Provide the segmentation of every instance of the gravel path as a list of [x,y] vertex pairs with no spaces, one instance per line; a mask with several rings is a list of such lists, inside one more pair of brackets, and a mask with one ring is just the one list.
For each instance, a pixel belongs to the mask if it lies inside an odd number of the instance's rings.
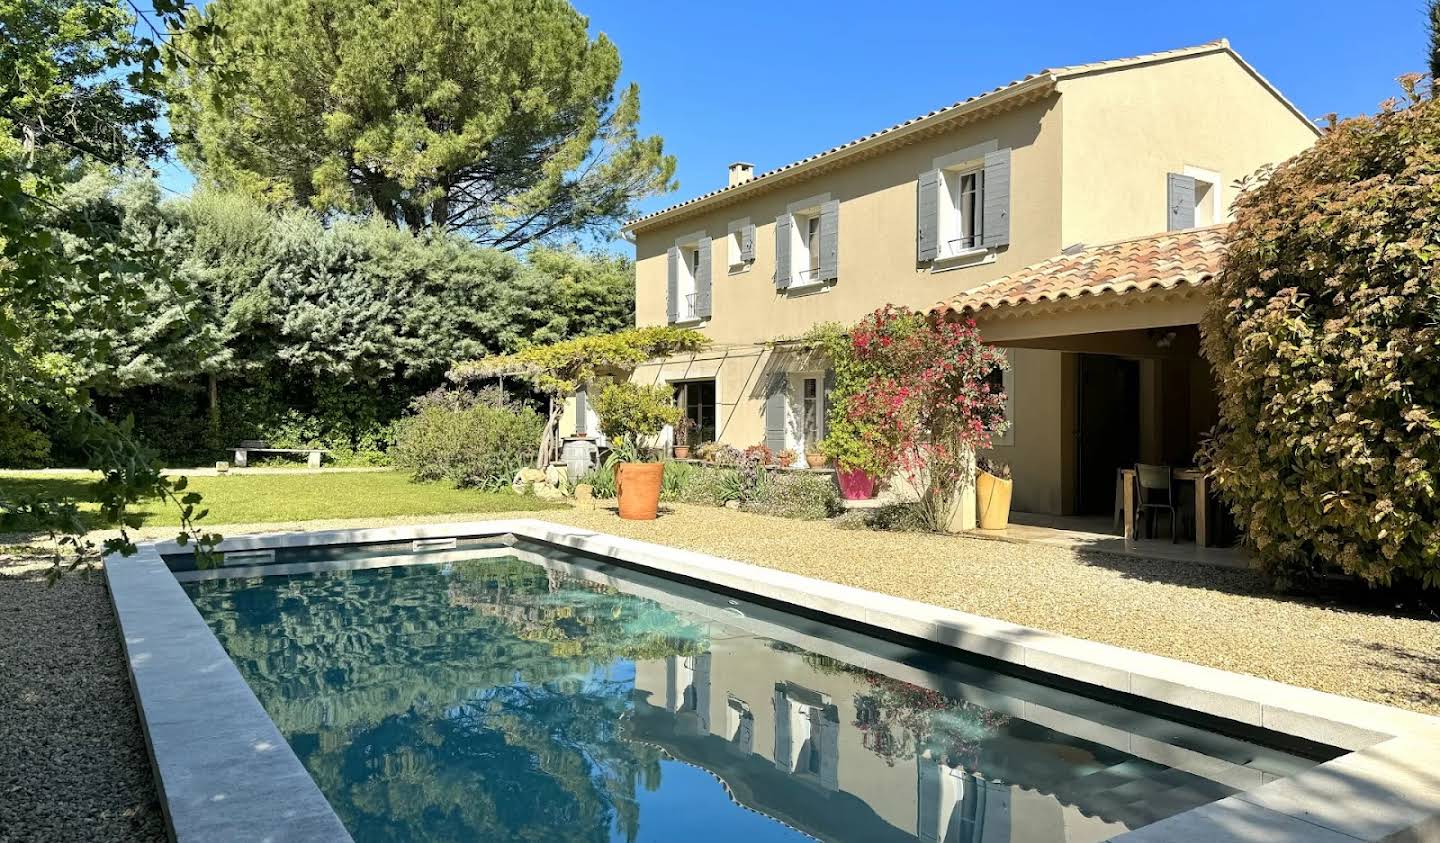
[[41,564],[27,564],[0,546],[0,841],[164,841],[165,830],[109,599],[100,575],[73,576],[48,589]]

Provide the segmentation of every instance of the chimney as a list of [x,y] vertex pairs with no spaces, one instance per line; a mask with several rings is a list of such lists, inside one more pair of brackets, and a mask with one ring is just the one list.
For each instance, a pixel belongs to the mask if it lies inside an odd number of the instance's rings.
[[745,162],[736,162],[729,165],[728,170],[728,186],[732,187],[752,179],[754,169],[753,164]]

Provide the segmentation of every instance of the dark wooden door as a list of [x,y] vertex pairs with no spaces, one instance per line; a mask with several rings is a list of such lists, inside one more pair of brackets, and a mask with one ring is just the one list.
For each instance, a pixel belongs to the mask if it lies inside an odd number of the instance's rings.
[[1077,435],[1076,514],[1112,514],[1114,506],[1117,468],[1134,466],[1140,455],[1140,369],[1138,361],[1102,355],[1081,354],[1079,360],[1077,411]]

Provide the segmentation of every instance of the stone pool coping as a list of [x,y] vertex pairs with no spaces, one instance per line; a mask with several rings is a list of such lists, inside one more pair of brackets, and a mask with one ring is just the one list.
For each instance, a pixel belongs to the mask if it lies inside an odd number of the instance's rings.
[[[420,538],[513,536],[616,559],[633,566],[714,585],[1107,689],[1348,750],[1347,754],[1307,771],[1168,818],[1113,839],[1127,843],[1267,841],[1426,843],[1440,838],[1440,718],[1075,638],[741,562],[534,519],[511,519],[434,525],[234,537],[221,544],[222,551],[412,540]],[[143,545],[136,557],[107,560],[106,571],[131,666],[131,674],[171,832],[179,840],[263,839],[346,840],[350,837],[164,563],[161,555],[187,552],[170,541]]]

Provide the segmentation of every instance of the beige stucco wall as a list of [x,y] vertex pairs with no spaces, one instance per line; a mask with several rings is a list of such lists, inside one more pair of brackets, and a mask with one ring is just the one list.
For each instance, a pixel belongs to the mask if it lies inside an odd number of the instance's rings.
[[[762,342],[802,334],[817,322],[851,322],[888,302],[926,309],[945,297],[1054,254],[1060,247],[1060,173],[1059,102],[1051,98],[708,213],[636,234],[637,325],[665,324],[667,252],[677,239],[702,230],[712,239],[713,318],[700,329],[720,345]],[[934,166],[933,159],[991,141],[1012,149],[1011,244],[999,250],[995,262],[936,273],[916,262],[916,178]],[[820,293],[778,293],[774,286],[775,219],[793,202],[827,194],[839,203],[838,279],[831,289]],[[746,270],[731,274],[724,240],[729,222],[747,217],[756,225],[755,260]]]
[[[1317,134],[1229,53],[1219,52],[1062,80],[1057,93],[1041,101],[912,143],[724,207],[636,233],[637,325],[665,323],[667,251],[678,239],[702,231],[712,239],[713,318],[699,327],[717,346],[704,354],[640,367],[634,380],[650,383],[716,377],[721,441],[742,447],[764,440],[763,389],[770,372],[788,369],[763,343],[800,335],[819,322],[851,323],[887,302],[920,308],[1057,254],[1067,244],[1105,242],[1164,231],[1167,221],[1166,173],[1196,168],[1219,173],[1222,204],[1229,208],[1237,178],[1302,151]],[[916,262],[916,177],[945,155],[992,141],[1012,149],[1011,242],[989,263],[938,272]],[[1014,444],[998,446],[995,454],[1011,463],[1016,477],[1014,507],[1023,511],[1064,515],[1073,506],[1074,414],[1074,354],[1031,348],[1015,352]],[[1159,326],[1195,324],[1204,304],[1203,296],[1149,296],[1117,308],[1040,307],[1022,318],[983,318],[981,328],[986,339],[1008,345],[1056,337]],[[774,287],[774,219],[792,204],[817,197],[839,201],[838,280],[820,294],[777,293]],[[747,217],[756,227],[755,262],[731,274],[725,240],[730,223]]]
[[1063,244],[1098,243],[1164,231],[1167,224],[1166,173],[1183,173],[1187,165],[1220,174],[1222,205],[1228,208],[1236,193],[1232,183],[1265,165],[1282,161],[1312,145],[1318,134],[1228,53],[1218,52],[1122,72],[1100,73],[1060,81],[1064,143],[1062,148]]
[[1065,448],[1073,423],[1062,411],[1062,400],[1065,396],[1062,352],[1016,348],[1009,351],[1012,371],[1011,397],[1013,409],[1011,444],[997,444],[989,453],[1011,465],[1014,479],[1012,505],[1016,511],[1051,514],[1063,514],[1062,492],[1065,488]]

